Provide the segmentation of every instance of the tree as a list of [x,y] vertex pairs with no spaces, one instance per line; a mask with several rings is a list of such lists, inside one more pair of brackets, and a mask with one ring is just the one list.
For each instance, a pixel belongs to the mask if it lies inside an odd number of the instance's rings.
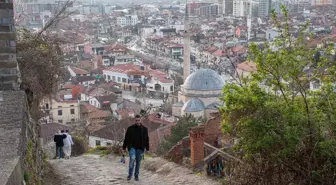
[[[305,39],[309,35],[305,33],[308,23],[300,29],[299,36],[295,39],[291,36],[287,9],[282,6],[282,10],[284,14],[284,22],[280,22],[273,10],[272,15],[272,22],[278,29],[281,35],[272,43],[264,45],[264,49],[260,50],[256,44],[250,44],[250,59],[256,63],[258,71],[247,78],[242,78],[242,84],[229,84],[224,87],[222,99],[225,105],[221,109],[223,120],[222,125],[223,131],[235,137],[237,141],[232,150],[235,156],[243,160],[243,163],[237,164],[230,179],[239,184],[320,184],[328,185],[334,184],[336,176],[336,113],[335,68],[334,61],[330,60],[330,49],[326,48],[320,57],[318,65],[314,65],[316,49],[308,48]],[[308,89],[309,83],[317,79],[323,82],[320,90],[312,91]],[[312,69],[307,73],[306,68]]]
[[201,118],[196,118],[192,115],[190,114],[186,114],[188,115],[185,115],[179,119],[176,125],[171,128],[171,135],[165,138],[160,144],[158,148],[158,154],[163,155],[167,154],[168,151],[175,145],[185,137],[189,135],[189,132],[190,128],[196,126],[205,121]]
[[18,28],[16,41],[17,43],[16,47],[17,51],[17,59],[21,76],[21,89],[26,92],[28,101],[30,108],[32,117],[39,120],[39,103],[44,98],[52,95],[57,89],[63,73],[63,67],[61,62],[62,52],[61,45],[65,43],[54,35],[52,36],[44,33],[60,21],[67,17],[70,14],[67,10],[74,2],[67,0],[55,14],[37,34],[35,34],[24,28]]

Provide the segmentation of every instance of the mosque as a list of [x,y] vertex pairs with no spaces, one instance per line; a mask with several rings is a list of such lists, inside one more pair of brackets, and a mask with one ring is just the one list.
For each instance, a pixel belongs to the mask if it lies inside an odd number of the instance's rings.
[[178,103],[174,104],[172,108],[173,115],[178,117],[182,116],[186,114],[191,114],[195,117],[202,117],[208,119],[213,112],[217,112],[221,104],[220,98],[222,94],[222,89],[225,84],[223,78],[214,71],[210,69],[200,69],[188,76],[183,85],[181,85],[181,89],[178,95]]
[[207,119],[209,119],[211,113],[217,112],[221,104],[220,98],[222,94],[222,89],[225,83],[223,78],[216,72],[210,69],[200,69],[191,74],[190,73],[190,45],[189,22],[188,13],[186,8],[185,24],[184,43],[184,69],[183,73],[184,77],[184,83],[181,87],[181,89],[178,93],[178,103],[173,105],[172,110],[173,115],[178,117],[182,116],[186,114],[191,114],[195,117],[201,117]]

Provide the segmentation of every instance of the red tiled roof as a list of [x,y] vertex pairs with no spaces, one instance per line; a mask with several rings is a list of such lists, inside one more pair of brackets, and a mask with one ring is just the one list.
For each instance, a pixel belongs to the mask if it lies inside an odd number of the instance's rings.
[[83,69],[82,69],[75,67],[70,67],[73,72],[78,75],[84,75],[89,74],[89,72]]
[[206,51],[212,53],[216,51],[218,49],[215,47],[210,47],[205,50]]
[[183,45],[181,44],[172,43],[168,43],[167,46],[169,48],[183,48]]
[[118,109],[120,110],[116,110],[117,114],[121,116],[122,118],[129,117],[133,114],[135,114],[135,111],[131,109]]
[[226,55],[226,52],[223,50],[218,50],[213,53],[212,54],[216,56],[221,57]]
[[155,78],[159,81],[163,83],[172,83],[173,81],[172,79],[168,78],[168,75],[164,72],[157,70],[152,70],[149,72],[150,76],[151,76]]
[[154,123],[157,123],[167,125],[171,125],[173,126],[177,124],[174,122],[170,122],[163,119],[159,118],[156,117],[156,114],[151,114],[148,116],[148,120]]
[[246,61],[246,62],[241,63],[237,65],[237,69],[241,69],[241,70],[249,72],[253,72],[257,70],[256,64],[255,63],[250,61]]
[[236,46],[232,48],[232,51],[235,53],[239,52],[240,53],[245,53],[246,51],[246,47],[244,46]]

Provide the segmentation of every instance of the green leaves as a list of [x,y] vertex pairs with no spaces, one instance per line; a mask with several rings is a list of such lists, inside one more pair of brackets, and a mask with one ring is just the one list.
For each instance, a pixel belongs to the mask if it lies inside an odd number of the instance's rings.
[[[272,11],[273,24],[278,30],[280,36],[270,43],[265,43],[261,51],[257,45],[252,43],[249,48],[249,60],[255,62],[258,70],[244,80],[242,86],[235,84],[228,84],[224,87],[222,100],[225,105],[220,109],[223,120],[221,126],[224,133],[232,135],[238,141],[232,149],[236,156],[244,160],[244,164],[236,166],[235,180],[243,184],[251,184],[251,179],[255,179],[255,184],[333,184],[336,177],[336,92],[335,59],[328,44],[323,48],[309,48],[307,44],[311,35],[306,31],[308,22],[301,27],[297,38],[293,37],[287,10],[282,6],[284,16],[280,18]],[[310,89],[314,80],[320,81],[321,89],[314,91]]]

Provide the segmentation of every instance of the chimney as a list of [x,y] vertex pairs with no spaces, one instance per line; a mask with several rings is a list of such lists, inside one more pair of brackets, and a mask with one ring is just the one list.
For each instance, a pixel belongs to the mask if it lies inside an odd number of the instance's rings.
[[19,88],[18,82],[19,78],[19,72],[17,63],[16,58],[16,49],[15,45],[16,39],[15,30],[12,30],[13,25],[14,27],[13,20],[13,15],[10,14],[10,11],[13,12],[13,3],[9,1],[1,1],[4,3],[1,3],[0,10],[6,12],[0,15],[0,19],[7,19],[11,20],[11,24],[6,24],[2,26],[2,30],[0,33],[0,40],[4,40],[7,41],[8,45],[6,46],[0,46],[0,91],[3,90],[18,90]]
[[203,162],[204,158],[204,137],[205,127],[204,125],[200,125],[200,126],[193,127],[191,128],[189,133],[190,139],[191,158],[191,163],[193,167],[195,167]]

